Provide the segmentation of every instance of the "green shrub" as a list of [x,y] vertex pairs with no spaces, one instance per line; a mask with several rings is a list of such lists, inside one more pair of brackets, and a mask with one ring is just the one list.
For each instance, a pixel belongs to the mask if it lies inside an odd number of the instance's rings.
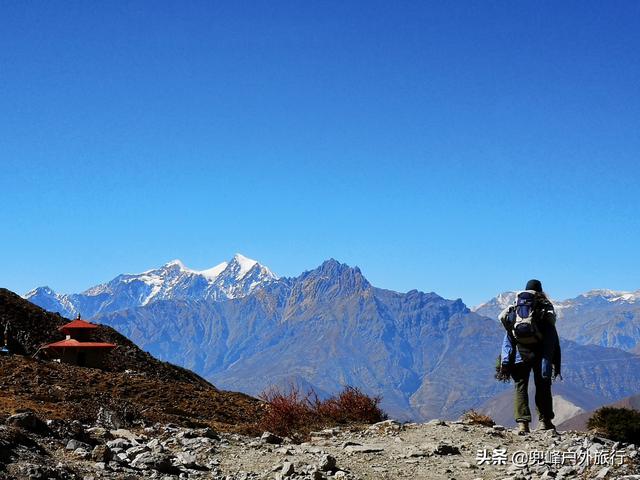
[[598,434],[611,440],[637,444],[640,443],[640,411],[626,408],[602,407],[594,412],[594,413],[588,421],[587,426],[590,430],[595,430]]

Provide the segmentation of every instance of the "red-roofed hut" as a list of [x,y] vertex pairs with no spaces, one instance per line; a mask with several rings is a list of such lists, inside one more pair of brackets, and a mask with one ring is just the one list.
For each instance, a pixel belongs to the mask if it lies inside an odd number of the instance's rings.
[[116,344],[102,342],[84,341],[88,339],[90,333],[99,327],[92,323],[82,320],[79,315],[77,319],[62,326],[58,330],[66,335],[66,339],[46,345],[41,348],[51,357],[56,358],[65,363],[74,364],[80,366],[99,368],[103,365],[105,356],[113,349],[116,348]]
[[68,338],[73,338],[77,340],[86,340],[89,336],[92,331],[98,329],[97,325],[91,323],[81,319],[79,315],[78,318],[58,328],[59,331],[68,336]]

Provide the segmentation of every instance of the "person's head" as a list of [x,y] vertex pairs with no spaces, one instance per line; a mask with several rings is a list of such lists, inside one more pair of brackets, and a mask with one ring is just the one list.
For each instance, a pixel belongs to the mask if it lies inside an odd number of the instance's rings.
[[539,293],[543,293],[542,284],[539,280],[535,279],[532,279],[528,281],[526,285],[525,290],[531,290],[535,291]]

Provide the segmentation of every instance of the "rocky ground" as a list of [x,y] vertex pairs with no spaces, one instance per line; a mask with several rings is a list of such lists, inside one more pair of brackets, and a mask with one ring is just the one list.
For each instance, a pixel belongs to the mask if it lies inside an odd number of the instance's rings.
[[170,423],[115,430],[59,420],[41,420],[34,414],[26,412],[8,418],[0,430],[0,479],[126,479],[149,478],[165,479],[192,478],[236,480],[265,479],[285,480],[320,479],[500,479],[504,478],[519,479],[640,479],[640,454],[638,446],[621,444],[579,432],[535,432],[525,435],[519,435],[500,426],[488,427],[461,422],[432,421],[425,424],[402,424],[389,420],[367,427],[345,427],[315,432],[308,442],[298,444],[265,432],[261,437],[246,436],[236,433],[219,433],[210,428],[184,428]]

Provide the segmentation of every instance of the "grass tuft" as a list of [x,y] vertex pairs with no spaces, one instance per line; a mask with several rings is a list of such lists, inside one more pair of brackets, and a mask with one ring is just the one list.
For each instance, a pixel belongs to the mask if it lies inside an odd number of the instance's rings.
[[490,427],[495,425],[495,421],[489,416],[481,413],[472,409],[463,413],[462,420],[466,421],[472,424],[480,425]]

